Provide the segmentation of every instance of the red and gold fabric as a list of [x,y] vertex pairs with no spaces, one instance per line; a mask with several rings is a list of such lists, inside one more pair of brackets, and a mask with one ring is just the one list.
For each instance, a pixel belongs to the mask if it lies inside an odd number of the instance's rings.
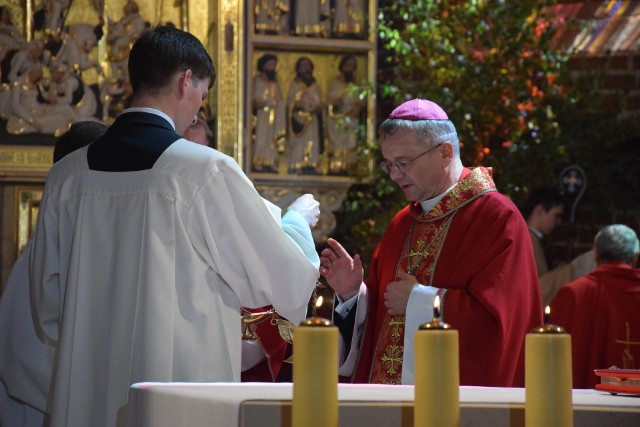
[[551,304],[551,323],[564,327],[572,337],[573,388],[592,388],[601,381],[594,373],[594,369],[605,369],[615,366],[621,369],[640,369],[640,270],[621,262],[613,262],[599,265],[596,270],[562,287]]
[[464,169],[460,182],[429,212],[423,214],[419,204],[408,205],[393,218],[375,252],[366,282],[369,292],[369,307],[360,357],[352,382],[400,383],[404,334],[404,316],[389,316],[383,301],[387,284],[396,280],[398,270],[410,272],[423,284],[446,289],[446,297],[441,304],[446,322],[460,331],[460,385],[505,386],[522,386],[524,382],[523,348],[525,333],[542,323],[542,312],[536,267],[525,221],[513,203],[496,191],[489,168]]

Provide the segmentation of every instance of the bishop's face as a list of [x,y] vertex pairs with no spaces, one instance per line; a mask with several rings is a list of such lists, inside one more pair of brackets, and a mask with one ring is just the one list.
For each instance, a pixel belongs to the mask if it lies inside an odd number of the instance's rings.
[[406,166],[399,168],[392,167],[390,171],[389,176],[403,191],[407,199],[411,202],[421,202],[435,197],[443,193],[448,187],[447,174],[448,168],[451,164],[451,158],[448,152],[442,145],[434,149],[434,144],[418,142],[413,131],[404,129],[383,137],[380,142],[381,150],[384,160],[390,162],[410,161]]

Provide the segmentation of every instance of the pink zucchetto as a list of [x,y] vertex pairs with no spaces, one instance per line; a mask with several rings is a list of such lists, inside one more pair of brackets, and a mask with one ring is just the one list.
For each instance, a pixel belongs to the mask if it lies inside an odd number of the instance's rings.
[[420,120],[448,120],[448,117],[442,108],[435,103],[425,99],[418,98],[406,102],[395,108],[389,116],[388,119]]

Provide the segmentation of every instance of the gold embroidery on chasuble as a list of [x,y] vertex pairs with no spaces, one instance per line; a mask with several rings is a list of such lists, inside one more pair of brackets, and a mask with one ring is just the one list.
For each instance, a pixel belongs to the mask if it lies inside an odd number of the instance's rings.
[[[419,283],[427,285],[433,285],[434,272],[451,224],[458,209],[489,191],[495,191],[495,186],[491,179],[491,172],[483,168],[473,168],[471,174],[461,181],[429,212],[422,214],[420,205],[412,206],[411,211],[413,218],[409,234],[397,267],[396,276],[398,271],[404,271],[416,277]],[[399,315],[393,316],[386,313],[376,344],[370,376],[370,383],[393,384],[400,384],[402,371],[405,325],[405,315]]]

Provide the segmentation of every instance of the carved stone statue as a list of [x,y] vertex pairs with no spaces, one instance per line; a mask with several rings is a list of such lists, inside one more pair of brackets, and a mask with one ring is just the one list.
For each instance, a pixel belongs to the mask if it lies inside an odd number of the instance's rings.
[[94,26],[84,23],[72,25],[64,36],[62,46],[56,55],[53,62],[57,64],[65,64],[70,69],[80,74],[84,71],[91,68],[95,68],[99,74],[104,75],[102,68],[98,61],[89,58],[89,54],[97,45],[98,39],[94,30]]
[[72,107],[73,121],[98,120],[95,116],[98,106],[98,102],[94,93],[81,79],[77,74],[69,71],[67,66],[63,64],[54,64],[51,68],[51,79],[43,85],[42,97],[50,104],[60,106],[64,105]]
[[109,20],[109,29],[107,38],[107,42],[109,47],[109,55],[108,57],[111,68],[111,77],[118,79],[128,79],[128,72],[127,70],[128,58],[131,47],[140,34],[149,26],[144,20],[139,13],[139,7],[135,1],[128,0],[123,7],[123,18],[118,21],[113,21]]
[[5,67],[5,59],[10,60],[9,56],[14,52],[26,47],[27,43],[25,38],[13,24],[10,11],[6,6],[0,6],[0,64],[3,66],[0,69],[0,77],[3,82],[9,82],[8,77],[4,74],[8,73],[9,67],[9,62],[7,62]]
[[7,131],[11,134],[18,135],[37,132],[53,134],[57,136],[66,131],[74,120],[74,114],[70,105],[50,105],[39,101],[40,91],[39,85],[43,77],[42,68],[31,68],[27,73],[14,82],[10,91],[10,101],[5,113],[8,118],[7,125]]
[[322,122],[322,111],[324,107],[319,87],[313,75],[313,64],[309,58],[301,57],[295,64],[296,76],[291,84],[287,100],[290,118],[289,157],[289,173],[319,174],[320,156],[323,147]]
[[287,122],[286,113],[286,104],[278,82],[276,73],[277,57],[272,54],[264,54],[258,59],[257,66],[259,73],[253,78],[253,89],[252,104],[255,123],[253,138],[252,170],[260,172],[277,172],[279,153],[285,151]]
[[11,59],[7,77],[9,82],[17,82],[21,76],[25,75],[32,68],[38,68],[42,67],[42,56],[44,49],[44,42],[40,39],[34,39],[23,48],[17,51]]
[[329,157],[329,174],[347,175],[352,171],[356,162],[355,151],[357,142],[358,128],[361,124],[361,114],[364,108],[364,99],[360,99],[360,92],[354,83],[357,64],[355,56],[346,54],[339,63],[339,75],[330,82],[327,99],[328,107],[328,119],[327,128],[329,139],[328,149]]
[[130,83],[128,79],[124,79],[106,78],[100,87],[100,100],[102,103],[102,112],[103,110],[102,120],[109,124],[120,114],[120,112],[129,106],[130,98],[132,91]]
[[329,33],[330,0],[295,0],[295,9],[293,34],[301,36],[326,37]]
[[65,14],[68,10],[72,0],[46,0],[44,4],[45,24],[45,32],[49,34],[58,34],[61,32],[64,22]]
[[360,38],[365,37],[366,27],[366,0],[337,0],[335,3],[334,16],[332,26],[332,32],[334,36],[343,37],[347,37],[354,36]]
[[254,8],[255,16],[255,33],[266,34],[285,35],[289,33],[289,22],[290,0],[256,0]]

